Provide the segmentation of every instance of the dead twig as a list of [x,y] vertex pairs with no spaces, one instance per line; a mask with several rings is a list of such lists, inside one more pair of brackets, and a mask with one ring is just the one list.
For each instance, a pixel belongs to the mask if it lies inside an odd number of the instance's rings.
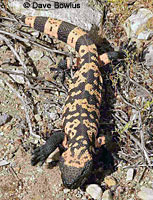
[[35,45],[48,51],[52,53],[56,53],[67,56],[72,57],[72,55],[71,54],[60,51],[59,50],[51,49],[48,47],[36,42],[30,40],[28,41]]
[[146,146],[142,146],[138,139],[136,138],[131,134],[129,135],[132,140],[137,144],[143,153],[145,158],[146,158],[147,162],[149,165],[150,166],[151,166],[151,162],[149,156],[145,147]]
[[113,109],[112,111],[116,113],[117,112],[119,112],[124,116],[125,120],[128,120],[128,116],[127,115],[123,110],[119,109]]
[[123,101],[123,102],[136,110],[138,110],[140,109],[136,106],[128,102],[121,94],[118,89],[117,87],[117,92]]
[[21,179],[20,179],[12,166],[10,164],[9,170],[11,174],[15,177],[18,182],[19,180],[18,184],[22,187],[23,187],[23,183]]
[[18,21],[15,17],[14,15],[7,11],[6,10],[6,9],[2,7],[4,6],[1,2],[0,5],[0,11],[4,12],[4,13],[8,15],[6,16],[10,16],[10,17],[13,21],[18,22]]
[[153,98],[153,96],[146,88],[142,86],[138,83],[132,79],[128,76],[125,75],[125,74],[118,72],[117,71],[118,74],[124,77],[131,82],[139,87],[143,90],[152,98]]
[[148,167],[146,166],[153,167],[153,164],[149,165],[145,164],[135,164],[137,165],[132,165],[124,166],[123,169],[133,168],[144,167]]
[[16,20],[14,19],[12,19],[8,17],[4,17],[0,16],[0,19],[6,20],[14,22],[16,22]]
[[[28,75],[26,75],[22,72],[17,72],[12,70],[8,70],[2,69],[0,67],[0,72],[8,74],[12,74],[25,77],[32,79],[41,81],[45,81],[48,82],[48,81],[44,80],[44,78],[42,77],[36,77]],[[50,84],[51,84],[56,88],[48,87],[44,88],[42,87],[38,87],[38,88],[30,86],[31,89],[35,89],[38,90],[36,89],[45,90],[50,90],[62,92],[67,93],[67,91],[55,83],[51,81],[49,81]]]
[[15,93],[17,97],[21,100],[22,105],[23,105],[26,116],[26,118],[28,125],[30,133],[31,136],[41,139],[39,138],[41,137],[33,133],[32,127],[29,114],[29,111],[23,98],[8,82],[3,78],[1,76],[0,78],[13,92],[14,93]]
[[27,68],[23,61],[21,59],[17,52],[16,52],[14,48],[11,44],[11,43],[6,37],[1,34],[0,35],[0,39],[4,41],[5,41],[6,44],[11,50],[19,62],[23,67],[25,71],[25,74],[27,74]]
[[13,38],[13,39],[17,39],[23,42],[28,43],[29,41],[29,40],[16,35],[16,34],[11,33],[1,30],[0,29],[0,33],[3,34],[7,35]]
[[[28,38],[28,40],[27,38],[23,38],[19,36],[15,35],[17,34],[10,33],[6,31],[0,30],[0,33],[3,34],[7,35],[13,38],[14,39],[16,39],[26,43],[30,43],[41,48],[43,48],[43,49],[48,51],[52,53],[56,53],[67,56],[72,57],[72,56],[71,54],[60,51],[59,50],[51,49],[50,48],[39,43],[32,40],[33,39]],[[18,30],[15,31],[17,31],[23,34],[24,33]],[[28,35],[28,37],[30,36],[28,34],[26,34],[26,36]]]
[[[140,114],[140,110],[139,113],[139,118],[140,122],[139,129],[141,137],[141,144],[138,139],[131,134],[129,134],[130,139],[134,141],[139,147],[143,153],[144,156],[149,166],[151,165],[151,162],[147,151],[144,143],[144,137],[142,128],[142,124],[140,116],[141,116]],[[113,114],[113,117],[119,121],[121,126],[123,127],[123,132],[126,132],[129,126],[128,126],[126,130],[125,128],[122,124],[118,119],[119,118],[116,118]],[[130,124],[132,127],[133,123],[133,120],[127,123]],[[133,106],[132,103],[131,105]],[[126,101],[125,99],[124,101]]]
[[143,90],[152,98],[153,98],[153,96],[146,88],[142,86],[138,83],[129,77],[126,78],[130,79],[128,80],[139,87]]
[[123,119],[116,113],[115,116],[124,124],[128,124],[126,123],[128,122]]

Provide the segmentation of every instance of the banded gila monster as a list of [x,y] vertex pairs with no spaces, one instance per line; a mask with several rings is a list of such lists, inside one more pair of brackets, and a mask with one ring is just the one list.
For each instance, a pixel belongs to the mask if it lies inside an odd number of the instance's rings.
[[[66,139],[68,148],[64,151],[60,158],[59,165],[64,186],[71,188],[76,188],[83,184],[88,176],[91,172],[93,164],[92,151],[92,147],[94,147],[97,140],[98,127],[99,123],[102,92],[102,77],[99,68],[99,60],[96,46],[90,38],[88,34],[80,28],[64,21],[46,17],[36,16],[22,16],[21,19],[24,23],[37,30],[45,33],[52,37],[54,37],[66,43],[75,49],[80,54],[80,68],[74,75],[72,82],[69,86],[68,97],[67,97],[63,113],[63,132],[56,132],[49,138],[43,146],[39,147],[35,150],[31,161],[32,165],[36,165],[38,162],[43,163],[52,152]],[[113,51],[103,55],[99,58],[106,63],[110,62],[110,59],[117,58],[119,55]]]

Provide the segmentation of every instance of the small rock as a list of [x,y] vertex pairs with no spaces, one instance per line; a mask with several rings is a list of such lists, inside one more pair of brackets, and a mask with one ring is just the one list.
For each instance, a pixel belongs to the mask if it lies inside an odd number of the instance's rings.
[[5,166],[9,164],[9,162],[5,160],[0,160],[0,166]]
[[106,184],[107,185],[109,186],[107,187],[111,187],[116,185],[117,183],[117,182],[114,177],[108,176],[106,177],[105,177],[104,181]]
[[[24,78],[24,77],[20,75],[10,74],[10,75],[14,80],[16,82],[20,84],[24,84],[25,83]],[[16,69],[15,70],[11,70],[14,72],[23,74],[23,71]]]
[[65,195],[66,194],[70,192],[70,189],[65,188],[63,191]]
[[38,49],[32,49],[28,54],[31,58],[33,61],[37,61],[40,60],[43,55],[43,51]]
[[0,132],[0,136],[4,136],[4,133],[2,132]]
[[[144,8],[140,8],[139,10],[135,11],[134,12],[126,21],[125,20],[124,27],[128,37],[131,38],[143,39],[147,40],[148,39],[152,36],[153,32],[151,29],[151,25],[153,17],[153,12],[152,14],[151,10]],[[150,27],[149,25],[150,23]]]
[[[153,31],[144,31],[140,33],[139,32],[138,39],[141,40],[146,40],[150,39],[153,35]],[[152,18],[152,20],[153,20],[153,19]]]
[[51,162],[52,161],[59,161],[60,157],[60,152],[58,148],[56,149],[54,149],[56,150],[52,152],[47,159],[47,163]]
[[[152,57],[153,53],[153,44],[150,44],[144,51],[143,53],[145,62],[144,64],[151,69],[151,66],[153,66],[153,55]],[[152,72],[151,73],[152,75]]]
[[5,52],[8,48],[8,47],[4,45],[2,46],[1,47],[1,51]]
[[5,113],[1,113],[0,116],[0,126],[4,125],[5,124],[11,120],[13,118],[11,116]]
[[39,114],[36,114],[35,117],[36,121],[39,122],[41,121],[41,118]]
[[78,192],[75,196],[79,199],[81,199],[82,195],[79,193]]
[[97,200],[101,200],[102,196],[102,191],[101,187],[96,184],[91,184],[87,186],[86,191],[93,199]]
[[41,60],[41,62],[42,62],[47,66],[49,66],[53,64],[53,62],[48,56],[44,56]]
[[128,181],[132,181],[134,176],[134,170],[135,169],[131,168],[129,170],[128,168],[126,180],[128,183]]
[[88,200],[85,195],[84,197],[83,195],[82,200]]
[[[102,7],[99,11],[88,6],[89,5],[89,1],[87,0],[77,0],[77,2],[70,0],[64,1],[67,3],[71,3],[75,8],[75,6],[79,7],[75,9],[72,7],[73,8],[67,8],[65,7],[56,9],[54,6],[54,1],[48,1],[53,9],[51,13],[49,8],[49,10],[38,9],[40,10],[32,8],[27,9],[23,7],[23,2],[19,0],[12,0],[14,1],[9,1],[9,6],[12,12],[17,13],[21,13],[27,16],[31,14],[31,12],[33,16],[39,15],[41,16],[50,17],[54,18],[61,19],[64,21],[68,21],[68,22],[76,25],[86,30],[89,30],[93,28],[93,24],[97,26],[100,24],[101,20],[101,17]],[[59,3],[65,2],[63,1],[59,1]]]
[[153,200],[153,189],[142,186],[140,191],[138,193],[138,197],[143,200]]
[[38,138],[37,138],[33,140],[33,144],[38,144],[39,140]]
[[48,56],[43,56],[39,61],[37,65],[37,69],[42,71],[46,72],[46,68],[54,63],[53,62]]
[[30,34],[37,38],[39,37],[40,33],[39,31],[35,31]]
[[5,87],[5,85],[2,79],[1,81],[0,79],[0,83],[1,87],[0,88],[3,87]]
[[102,200],[113,200],[112,195],[110,191],[111,190],[107,190],[103,193]]
[[53,112],[51,113],[49,113],[49,115],[50,119],[54,121],[58,118],[58,114]]

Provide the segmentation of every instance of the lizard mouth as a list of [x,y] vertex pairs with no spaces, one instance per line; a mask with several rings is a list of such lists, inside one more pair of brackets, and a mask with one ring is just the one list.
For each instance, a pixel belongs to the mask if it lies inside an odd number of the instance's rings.
[[70,189],[75,189],[81,186],[86,182],[87,178],[88,177],[82,177],[84,178],[79,178],[81,179],[76,182],[70,183],[69,183],[64,180],[63,181],[63,185],[66,187]]
[[92,170],[93,163],[91,159],[90,161],[89,161],[85,164],[84,168],[79,168],[67,166],[66,165],[61,167],[60,165],[61,174],[63,182],[63,185],[68,188],[71,189],[75,189],[83,185],[88,178],[88,177],[90,174]]

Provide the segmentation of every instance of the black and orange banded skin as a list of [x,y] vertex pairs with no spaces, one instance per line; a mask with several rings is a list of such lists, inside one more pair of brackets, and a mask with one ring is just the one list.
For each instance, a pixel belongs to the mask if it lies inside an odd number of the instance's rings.
[[[96,139],[98,130],[100,114],[100,110],[102,93],[102,77],[99,68],[99,63],[97,49],[96,45],[92,41],[87,33],[80,28],[64,21],[46,17],[27,17],[23,16],[21,19],[24,23],[37,30],[45,33],[52,37],[54,37],[66,43],[72,47],[79,53],[80,57],[80,68],[74,75],[72,82],[69,86],[68,97],[67,97],[63,113],[63,124],[64,134],[67,141],[67,148],[61,156],[59,163],[62,179],[65,186],[69,188],[76,188],[80,186],[86,179],[86,178],[90,173],[92,169],[93,161],[92,155],[91,148],[94,144],[93,142],[93,138]],[[61,138],[57,136],[57,139],[53,142],[54,138],[49,140],[51,142],[46,143],[41,150],[39,149],[35,151],[35,154],[32,160],[33,165],[37,164],[41,159],[39,158],[40,154],[44,154],[43,161],[58,145],[58,143],[62,143],[64,138],[61,132]],[[53,148],[49,147],[49,145],[53,145]]]

